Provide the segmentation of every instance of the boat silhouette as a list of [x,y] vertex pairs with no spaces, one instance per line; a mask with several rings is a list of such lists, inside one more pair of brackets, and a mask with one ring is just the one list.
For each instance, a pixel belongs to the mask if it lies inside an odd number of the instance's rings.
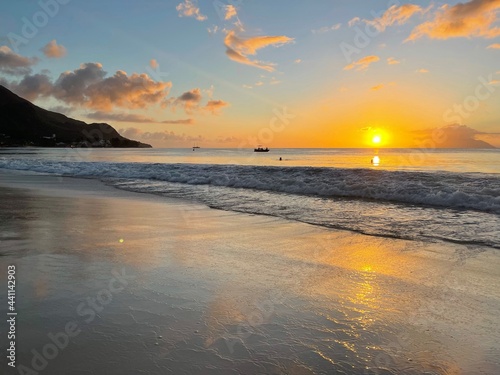
[[254,149],[254,152],[268,152],[270,151],[269,148],[266,147],[265,149],[261,146],[259,145],[258,147]]

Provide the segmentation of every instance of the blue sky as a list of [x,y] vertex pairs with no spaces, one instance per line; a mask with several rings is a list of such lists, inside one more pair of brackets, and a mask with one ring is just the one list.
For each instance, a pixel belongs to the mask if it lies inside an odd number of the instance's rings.
[[[409,132],[460,123],[485,133],[498,132],[500,123],[499,89],[500,67],[500,33],[496,34],[500,1],[471,0],[462,6],[456,1],[441,2],[415,1],[410,3],[373,0],[327,1],[180,1],[110,1],[44,0],[7,2],[0,3],[0,44],[10,59],[35,58],[26,75],[44,74],[51,84],[42,95],[20,85],[22,73],[10,74],[0,68],[0,77],[14,91],[46,108],[64,109],[70,116],[87,121],[106,121],[132,135],[146,139],[159,146],[185,146],[198,139],[211,146],[235,147],[256,140],[276,146],[361,146],[359,129],[378,129],[393,136],[393,146],[409,142]],[[148,76],[144,80],[168,83],[167,87],[151,85],[148,90],[165,90],[151,99],[133,102],[127,95],[118,100],[108,87],[111,82],[103,82],[94,101],[88,101],[88,92],[81,94],[82,102],[62,91],[56,84],[62,72],[76,72],[83,63],[99,63],[107,77],[113,77],[117,71]],[[273,136],[263,137],[277,113],[285,108],[293,113],[284,130],[271,129]],[[456,105],[461,106],[482,82],[481,77],[488,81],[480,99],[470,101],[468,109],[457,117]],[[22,36],[26,20],[37,22],[43,25],[21,43],[16,43],[13,35]],[[464,26],[459,30],[446,30],[447,23],[459,20]],[[52,57],[40,50],[52,41],[56,45]],[[54,12],[44,25],[44,8]],[[377,35],[359,38],[368,30],[375,30]],[[230,59],[228,45],[241,60]],[[143,121],[123,121],[132,115]],[[104,94],[108,106],[99,105]],[[232,6],[230,19],[224,19]],[[185,123],[163,123],[180,120]],[[353,52],[346,57],[346,48]]]

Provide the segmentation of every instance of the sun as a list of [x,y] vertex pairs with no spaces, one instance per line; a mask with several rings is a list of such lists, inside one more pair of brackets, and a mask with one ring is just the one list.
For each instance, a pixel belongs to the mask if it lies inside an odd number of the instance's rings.
[[382,140],[380,135],[375,135],[372,139],[372,143],[376,144],[380,144],[381,143],[381,139]]

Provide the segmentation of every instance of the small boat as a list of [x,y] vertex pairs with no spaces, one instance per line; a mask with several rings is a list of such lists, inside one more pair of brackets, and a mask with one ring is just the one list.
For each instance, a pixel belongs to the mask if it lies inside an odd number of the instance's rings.
[[269,148],[266,147],[265,149],[263,148],[259,145],[258,147],[254,149],[254,152],[268,152],[270,151]]
[[196,144],[192,147],[194,152],[196,150],[194,149],[198,149],[201,147],[196,145]]

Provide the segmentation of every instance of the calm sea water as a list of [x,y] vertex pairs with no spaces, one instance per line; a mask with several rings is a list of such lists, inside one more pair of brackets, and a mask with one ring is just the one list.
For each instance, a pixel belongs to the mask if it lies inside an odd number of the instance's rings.
[[483,247],[500,248],[500,150],[346,149],[275,149],[268,153],[255,153],[251,150],[231,149],[186,149],[0,149],[0,168],[24,170],[78,177],[98,178],[118,188],[197,201],[214,208],[256,214],[270,215],[327,227],[355,231],[369,235],[402,238],[420,241],[444,241],[465,244],[475,251]]

